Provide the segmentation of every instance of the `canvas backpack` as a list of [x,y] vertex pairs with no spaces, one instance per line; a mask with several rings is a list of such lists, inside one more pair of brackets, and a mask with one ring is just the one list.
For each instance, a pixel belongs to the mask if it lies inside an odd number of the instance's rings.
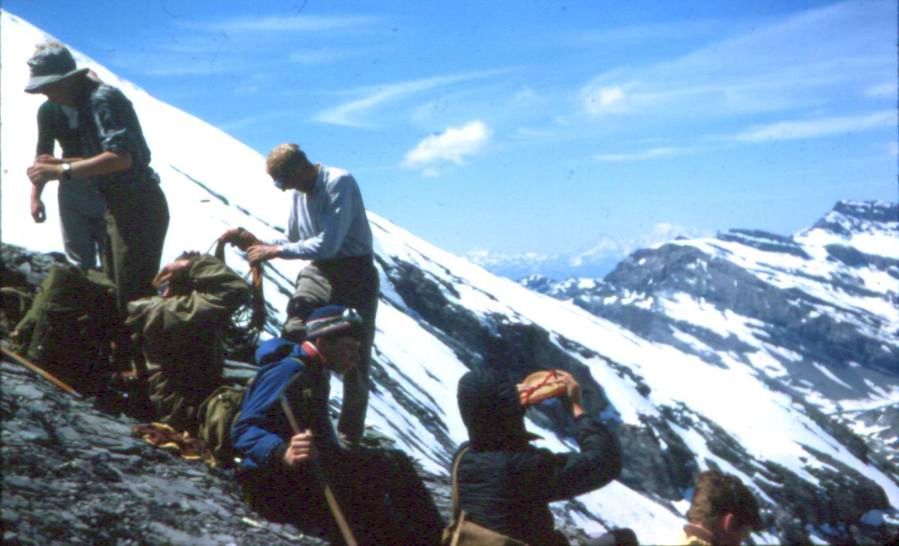
[[457,474],[459,463],[469,448],[465,446],[457,456],[452,469],[451,511],[452,519],[444,531],[441,542],[441,546],[528,546],[527,543],[512,538],[479,525],[467,519],[467,514],[459,509]]
[[199,431],[198,435],[212,455],[216,466],[227,468],[234,465],[237,454],[234,448],[231,437],[231,427],[239,416],[243,400],[246,390],[246,386],[238,386],[224,385],[213,391],[200,406],[198,412]]
[[86,272],[67,264],[53,264],[31,306],[12,334],[13,349],[57,374],[64,380],[72,381],[74,386],[87,389],[95,382],[100,381],[108,370],[108,358],[110,341],[118,320],[112,283],[100,273],[95,271]]

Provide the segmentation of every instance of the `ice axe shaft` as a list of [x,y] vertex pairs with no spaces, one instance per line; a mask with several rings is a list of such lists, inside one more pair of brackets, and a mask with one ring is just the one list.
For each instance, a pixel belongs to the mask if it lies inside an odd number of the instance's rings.
[[[335,521],[347,546],[357,546],[357,542],[335,497],[321,469],[315,460],[310,460],[308,463],[313,474],[320,484],[323,490],[328,506]],[[300,434],[300,429],[298,423],[286,398],[282,395],[280,398],[280,403],[287,419],[294,434]]]
[[20,355],[3,346],[0,349],[4,355],[26,368],[36,373],[54,385],[67,393],[80,398],[79,393],[72,387],[52,374]]

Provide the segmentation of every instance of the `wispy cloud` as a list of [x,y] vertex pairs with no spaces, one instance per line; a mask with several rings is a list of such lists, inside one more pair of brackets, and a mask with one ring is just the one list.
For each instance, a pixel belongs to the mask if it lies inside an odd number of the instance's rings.
[[862,131],[883,127],[897,127],[897,113],[893,111],[882,111],[865,115],[853,116],[843,116],[809,120],[785,121],[755,126],[735,136],[737,140],[754,142],[789,140],[823,137]]
[[888,146],[888,154],[894,157],[899,157],[899,142],[895,141],[892,141]]
[[591,248],[570,258],[569,263],[575,267],[579,267],[589,262],[616,257],[623,257],[641,248],[648,248],[672,241],[679,237],[699,237],[709,235],[697,229],[666,222],[659,222],[649,232],[630,238],[616,238],[604,236]]
[[594,155],[595,159],[606,162],[622,162],[650,160],[682,154],[686,151],[682,148],[672,147],[655,147],[649,149],[636,152],[624,153],[605,153]]
[[528,105],[540,100],[540,96],[531,86],[524,86],[517,91],[512,95],[511,100],[514,103],[522,105]]
[[359,53],[347,50],[331,49],[304,49],[291,52],[287,57],[289,62],[298,64],[309,65],[328,63],[348,58]]
[[871,98],[893,98],[895,99],[899,90],[896,82],[885,82],[880,84],[871,86],[864,90],[864,95]]
[[[847,2],[804,11],[792,16],[701,48],[683,56],[650,66],[623,66],[601,73],[581,88],[580,96],[583,112],[595,118],[612,114],[659,119],[666,117],[717,117],[823,106],[840,107],[840,97],[873,81],[882,80],[884,73],[895,73],[895,54],[880,54],[873,44],[894,40],[893,33],[886,35],[883,19],[895,19],[895,8],[891,1],[874,2]],[[808,39],[815,36],[828,36],[826,40]]]
[[672,241],[680,237],[688,237],[693,238],[711,235],[696,229],[665,222],[659,222],[648,232],[632,237],[619,237],[603,236],[586,251],[553,254],[533,251],[509,253],[476,248],[466,252],[465,257],[469,260],[488,269],[517,279],[530,274],[538,273],[557,278],[603,275],[624,257],[639,249],[652,247]]
[[278,111],[258,112],[251,115],[223,121],[215,124],[218,128],[224,131],[232,133],[247,128],[283,120],[292,116],[299,116],[301,112],[285,110],[276,110]]
[[108,62],[115,67],[129,69],[148,76],[159,77],[176,77],[209,76],[242,71],[252,66],[247,59],[232,55],[220,54],[223,48],[222,42],[209,41],[209,42],[193,42],[189,44],[181,42],[156,49],[145,49],[130,51],[116,51],[112,53]]
[[372,26],[380,20],[376,17],[368,16],[321,16],[297,15],[295,16],[275,16],[230,18],[213,21],[192,21],[180,22],[178,26],[188,29],[214,32],[237,33],[276,32],[322,32]]
[[492,76],[506,72],[506,70],[491,70],[441,76],[380,85],[363,89],[364,96],[325,110],[316,115],[314,119],[320,122],[353,127],[364,127],[369,126],[363,118],[366,113],[382,104],[425,91],[453,84]]
[[203,60],[183,62],[177,64],[163,63],[142,64],[138,69],[139,72],[147,76],[160,77],[211,76],[217,74],[221,74],[230,71],[231,69],[223,65]]
[[558,131],[543,128],[527,127],[519,127],[509,136],[512,138],[521,141],[531,142],[536,141],[543,141],[554,140],[558,138]]
[[549,254],[532,251],[528,251],[520,253],[506,253],[493,251],[482,248],[475,248],[465,253],[465,257],[470,261],[486,268],[501,266],[505,266],[511,263],[538,264],[558,260],[560,256],[553,254]]
[[620,110],[625,96],[624,89],[620,86],[598,86],[594,88],[588,88],[584,90],[584,105],[588,113],[595,115]]
[[439,174],[438,168],[440,164],[448,162],[456,164],[462,164],[465,157],[472,155],[481,151],[488,142],[491,131],[481,120],[475,120],[459,127],[451,127],[440,133],[426,137],[405,155],[403,162],[404,167],[423,170],[426,175],[434,175]]
[[585,32],[577,32],[560,38],[565,42],[569,42],[578,45],[599,45],[615,43],[644,43],[648,40],[656,41],[663,40],[668,41],[706,36],[720,32],[729,26],[725,21],[713,19],[693,19],[686,20],[656,23],[650,23],[613,28],[606,28]]

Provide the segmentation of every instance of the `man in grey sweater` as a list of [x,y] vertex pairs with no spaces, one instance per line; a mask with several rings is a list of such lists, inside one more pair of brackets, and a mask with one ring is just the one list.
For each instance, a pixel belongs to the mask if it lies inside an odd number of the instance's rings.
[[353,176],[345,170],[311,163],[297,144],[281,144],[271,151],[267,159],[267,171],[279,189],[290,192],[291,205],[287,229],[287,239],[269,244],[257,244],[248,248],[247,259],[251,262],[267,261],[274,258],[310,260],[309,264],[299,272],[294,294],[288,305],[283,337],[296,340],[303,339],[306,319],[313,310],[327,304],[338,304],[357,309],[364,321],[364,333],[360,349],[360,364],[344,377],[344,394],[338,432],[343,439],[351,443],[357,442],[363,432],[368,400],[369,369],[379,291],[379,280],[372,256],[372,236],[360,190]]

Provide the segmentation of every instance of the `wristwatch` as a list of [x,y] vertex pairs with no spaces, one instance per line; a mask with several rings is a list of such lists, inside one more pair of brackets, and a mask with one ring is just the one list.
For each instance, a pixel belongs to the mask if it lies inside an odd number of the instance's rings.
[[71,180],[71,173],[72,167],[70,162],[63,162],[62,167],[63,172],[62,177],[63,180],[67,181]]

